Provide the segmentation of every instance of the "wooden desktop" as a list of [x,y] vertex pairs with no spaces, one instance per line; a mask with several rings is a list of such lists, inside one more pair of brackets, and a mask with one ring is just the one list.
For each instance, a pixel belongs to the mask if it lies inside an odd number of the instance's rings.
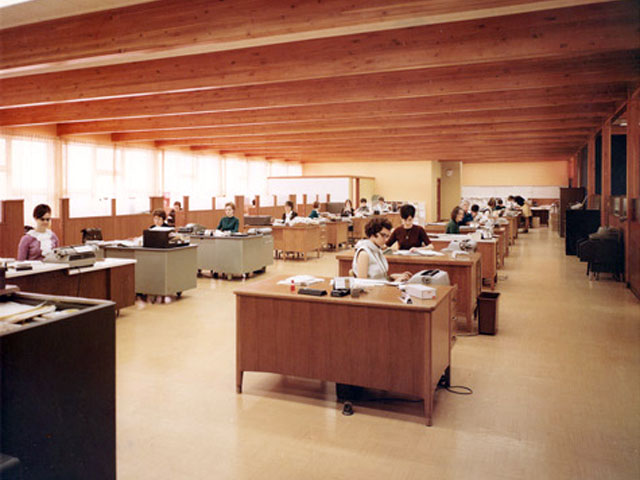
[[[452,287],[437,286],[437,298],[430,300],[415,299],[411,305],[401,302],[397,288],[388,286],[372,287],[358,298],[302,295],[290,291],[290,285],[277,285],[286,276],[278,276],[236,289],[236,373],[238,394],[242,392],[244,372],[267,372],[296,376],[390,391],[423,399],[426,425],[432,425],[434,392],[442,375],[448,381],[451,362],[451,347]],[[328,278],[321,283],[313,284],[313,288],[331,290]]]
[[16,271],[11,268],[7,273],[7,282],[17,286],[23,291],[45,294],[80,297],[115,301],[117,310],[134,304],[135,300],[134,284],[135,280],[135,260],[119,259],[107,259],[96,262],[94,266],[78,268],[69,268],[68,264],[62,264],[34,262],[31,270]]
[[[482,287],[482,277],[481,256],[478,252],[462,255],[454,259],[450,253],[444,256],[400,255],[390,254],[386,255],[389,265],[389,274],[407,272],[415,273],[427,269],[441,269],[449,274],[451,284],[458,286],[456,314],[464,317],[466,331],[473,331],[473,322],[478,296]],[[349,276],[355,251],[351,250],[335,255],[339,263],[338,270],[340,276]]]

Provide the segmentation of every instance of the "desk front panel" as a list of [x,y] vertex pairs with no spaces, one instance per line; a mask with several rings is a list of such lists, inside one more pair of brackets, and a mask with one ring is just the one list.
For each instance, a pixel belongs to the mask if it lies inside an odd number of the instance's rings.
[[273,254],[274,244],[272,235],[229,238],[203,237],[191,237],[192,244],[197,245],[197,267],[201,270],[210,270],[215,272],[240,275],[259,270],[273,263]]
[[[499,260],[498,255],[498,241],[477,242],[477,252],[481,254],[482,260],[481,266],[482,274],[482,279],[490,282],[493,288],[495,284],[497,275],[497,265]],[[434,247],[434,249],[439,251],[447,248],[450,243],[448,240],[430,239]]]
[[[236,299],[237,389],[242,392],[243,372],[248,371],[269,372],[361,386],[416,396],[424,399],[427,424],[431,424],[434,391],[441,376],[450,364],[450,289],[432,311],[424,311],[408,308],[400,302],[395,306],[367,305],[365,299],[362,304],[344,303],[330,298],[325,300],[278,297],[237,295]],[[384,289],[391,287],[374,287]]]
[[197,246],[189,246],[164,249],[115,247],[105,247],[105,256],[119,258],[129,258],[137,260],[135,267],[135,293],[158,295],[172,295],[197,287]]
[[348,223],[344,222],[327,222],[321,227],[326,229],[326,234],[325,243],[332,246],[337,250],[340,244],[346,244],[348,239]]

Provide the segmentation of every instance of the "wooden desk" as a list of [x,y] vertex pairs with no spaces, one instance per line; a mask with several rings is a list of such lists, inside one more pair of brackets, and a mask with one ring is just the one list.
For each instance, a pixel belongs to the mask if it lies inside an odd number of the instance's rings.
[[197,245],[197,269],[202,270],[210,270],[214,272],[226,274],[229,279],[234,275],[245,275],[258,270],[266,270],[267,265],[273,265],[273,254],[274,244],[272,235],[229,236],[219,237],[203,235],[190,235],[191,245]]
[[394,228],[402,224],[402,219],[399,212],[389,212],[382,215],[382,216],[389,220],[392,225],[393,229]]
[[[448,382],[451,360],[451,317],[452,287],[437,287],[437,297],[432,300],[415,300],[414,305],[406,305],[399,300],[399,291],[394,287],[372,287],[358,298],[313,297],[290,292],[289,286],[276,284],[286,276],[279,276],[248,285],[235,291],[236,297],[236,367],[237,391],[242,393],[244,372],[252,371],[277,373],[378,389],[414,396],[423,399],[426,425],[432,425],[434,392],[442,375]],[[331,290],[327,278],[323,284],[313,284],[314,288]]]
[[[407,272],[415,273],[427,269],[440,269],[446,271],[449,275],[451,283],[458,286],[456,313],[465,318],[466,331],[472,331],[477,299],[482,287],[481,254],[476,252],[471,254],[459,256],[454,260],[450,254],[440,257],[431,257],[419,255],[410,255],[412,256],[390,254],[386,255],[389,265],[389,274]],[[348,276],[352,265],[354,250],[335,255],[339,265],[339,276]]]
[[298,225],[294,226],[274,225],[272,228],[272,233],[276,255],[291,253],[303,256],[306,261],[309,252],[316,251],[319,259],[321,246],[320,233],[320,225]]
[[[427,233],[440,233],[444,234],[446,231],[446,227],[448,222],[435,222],[433,223],[427,223],[424,227]],[[460,226],[460,233],[472,233],[476,231],[476,227],[466,226]]]
[[[492,239],[488,240],[482,240],[476,241],[478,253],[482,256],[482,279],[488,281],[492,290],[494,290],[497,279],[497,269],[499,260],[498,253],[498,239]],[[468,235],[445,234],[440,235],[435,234],[428,236],[435,249],[439,251],[447,247],[452,240],[459,240],[470,239]]]
[[550,210],[549,208],[541,207],[531,207],[532,215],[534,217],[540,217],[540,224],[543,225],[548,225],[549,223],[549,214]]
[[364,229],[366,224],[370,219],[372,217],[351,217],[351,219],[353,226],[352,238],[355,240],[366,238]]
[[126,258],[138,260],[135,266],[135,293],[165,296],[172,295],[181,296],[182,291],[197,288],[197,245],[190,245],[181,247],[167,248],[125,247],[109,246],[103,247],[106,258]]
[[336,250],[340,248],[341,245],[346,245],[348,241],[348,230],[349,222],[340,221],[321,223],[321,230],[324,230],[324,244],[328,246],[328,248]]
[[135,260],[106,259],[96,262],[95,266],[69,269],[68,264],[59,264],[36,262],[32,262],[33,269],[21,271],[9,270],[6,275],[8,283],[16,285],[23,291],[45,294],[109,300],[115,302],[118,310],[134,304],[135,300],[134,280],[135,276]]
[[498,238],[499,242],[499,246],[503,258],[509,255],[509,241],[507,233],[507,229],[504,227],[495,227],[493,230],[494,237]]

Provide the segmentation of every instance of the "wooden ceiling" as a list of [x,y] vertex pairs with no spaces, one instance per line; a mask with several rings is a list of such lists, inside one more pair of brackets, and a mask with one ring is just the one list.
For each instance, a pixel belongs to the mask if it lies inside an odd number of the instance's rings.
[[159,147],[185,147],[307,162],[432,160],[499,161],[568,160],[640,84],[640,1],[550,0],[373,0],[358,2],[351,0],[208,0],[167,0],[134,5],[0,30],[0,127],[56,124],[59,136],[110,134],[114,142],[154,142]]

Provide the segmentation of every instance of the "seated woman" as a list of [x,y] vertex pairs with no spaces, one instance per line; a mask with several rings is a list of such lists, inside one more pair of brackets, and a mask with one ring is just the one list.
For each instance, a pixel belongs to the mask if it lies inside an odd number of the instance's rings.
[[36,222],[36,228],[26,232],[19,242],[17,260],[41,260],[55,248],[59,247],[59,240],[55,233],[50,229],[51,223],[51,208],[45,204],[41,204],[34,207],[33,216]]
[[341,212],[341,216],[345,216],[349,217],[354,215],[354,211],[351,200],[347,199],[345,202],[344,207],[343,207]]
[[319,218],[319,215],[318,210],[320,207],[320,203],[317,201],[316,200],[313,204],[313,209],[309,215],[309,218]]
[[458,206],[455,206],[451,213],[451,219],[448,223],[446,227],[446,234],[460,234],[459,222],[461,222],[464,216],[464,212],[462,208]]
[[169,213],[166,220],[167,224],[171,226],[175,226],[176,218],[176,212],[178,212],[182,210],[181,206],[181,202],[177,201],[175,201],[173,205],[173,208]]
[[282,216],[282,220],[286,223],[289,223],[294,218],[298,216],[298,214],[293,210],[294,204],[293,206],[293,202],[289,200],[285,202],[285,212]]
[[370,215],[371,211],[367,203],[367,199],[365,198],[361,198],[360,201],[360,207],[354,212],[363,216]]
[[353,259],[352,270],[357,278],[365,278],[386,280],[390,278],[396,281],[407,281],[411,276],[411,272],[406,272],[399,274],[388,275],[388,263],[383,253],[383,249],[386,241],[390,236],[392,225],[386,218],[374,218],[365,224],[365,232],[367,239],[360,240],[356,245],[356,251]]
[[415,213],[415,207],[409,204],[405,204],[400,209],[400,215],[402,219],[402,225],[395,228],[391,234],[390,238],[386,241],[386,245],[390,247],[397,241],[401,250],[413,250],[424,245],[429,246],[431,242],[425,230],[420,226],[413,224]]
[[152,212],[153,218],[153,224],[148,228],[163,227],[170,227],[170,225],[166,222],[167,216],[166,212],[162,209],[156,209]]
[[222,217],[217,227],[217,230],[224,231],[234,232],[238,232],[239,228],[239,219],[235,215],[235,205],[231,202],[225,203],[225,217]]

